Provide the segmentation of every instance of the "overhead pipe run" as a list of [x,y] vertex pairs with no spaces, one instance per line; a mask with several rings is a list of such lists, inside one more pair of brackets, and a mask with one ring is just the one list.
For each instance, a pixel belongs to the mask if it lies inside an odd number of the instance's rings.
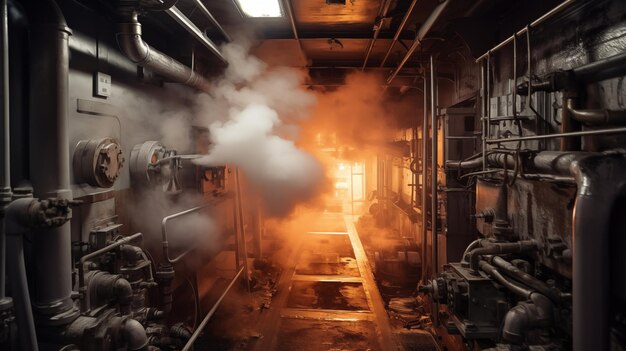
[[290,22],[294,39],[296,42],[298,46],[300,54],[305,63],[306,61],[307,63],[307,58],[301,42],[299,36],[295,20],[295,18],[291,4],[291,0],[283,0],[283,3],[286,9]]
[[164,11],[172,18],[197,40],[218,58],[222,63],[226,64],[227,62],[215,44],[188,18],[177,8],[174,6]]
[[422,42],[433,26],[439,18],[451,0],[445,0],[437,6],[426,20],[419,30],[416,38],[404,57],[398,66],[390,76],[387,81],[387,84],[390,84],[407,62],[415,51],[420,47]]
[[215,18],[202,2],[201,0],[193,0],[193,1],[197,7],[202,13],[220,33],[226,41],[227,42],[231,42],[232,40],[231,38],[221,25]]
[[415,6],[418,0],[412,0],[412,1],[403,18],[398,28],[395,33],[391,43],[384,57],[379,66],[379,67],[383,68],[385,64],[395,45],[398,41],[401,34],[404,29],[409,18],[412,13]]
[[149,46],[142,38],[142,34],[141,25],[138,20],[138,15],[135,10],[131,10],[118,25],[117,40],[121,50],[131,61],[154,72],[155,73],[173,81],[184,84],[204,92],[210,92],[210,83],[205,78],[195,71],[170,57]]
[[535,28],[554,16],[562,11],[577,1],[578,0],[566,0],[542,16],[520,30],[515,33],[486,52],[475,60],[476,63],[478,63],[482,60],[487,58],[491,53],[500,49],[506,45],[512,42],[516,37],[520,37],[526,34],[528,30],[534,29]]
[[377,22],[374,27],[374,31],[373,38],[370,40],[364,61],[361,70],[364,71],[366,67],[373,48],[377,40],[388,12],[391,4],[391,0],[383,0],[382,7],[381,5],[381,10],[377,19]]

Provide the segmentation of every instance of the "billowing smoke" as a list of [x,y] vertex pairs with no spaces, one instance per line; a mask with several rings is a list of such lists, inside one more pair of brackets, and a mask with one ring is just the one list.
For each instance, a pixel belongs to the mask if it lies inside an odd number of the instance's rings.
[[[315,96],[303,89],[302,85],[305,75],[296,69],[280,68],[270,69],[259,59],[248,54],[248,47],[237,44],[228,44],[221,49],[230,64],[222,78],[215,83],[211,95],[200,97],[201,112],[198,121],[208,124],[212,145],[207,155],[195,161],[198,165],[209,166],[233,164],[242,170],[247,180],[259,194],[264,204],[266,214],[270,216],[284,216],[291,212],[296,205],[313,200],[323,184],[324,174],[321,164],[310,154],[298,147],[295,141],[299,131],[298,124],[307,117],[308,111],[316,101]],[[227,115],[215,118],[216,111]]]

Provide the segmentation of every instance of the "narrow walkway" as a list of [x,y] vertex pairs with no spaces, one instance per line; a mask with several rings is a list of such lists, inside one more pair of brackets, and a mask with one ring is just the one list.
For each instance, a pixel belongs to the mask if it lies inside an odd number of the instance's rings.
[[343,350],[394,351],[399,350],[394,342],[386,312],[357,232],[353,222],[355,218],[338,213],[323,213],[305,232],[292,234],[299,236],[300,240],[294,247],[286,269],[277,286],[277,293],[270,309],[263,322],[262,331],[263,338],[256,344],[255,351],[289,351],[293,350],[312,351],[338,351]]

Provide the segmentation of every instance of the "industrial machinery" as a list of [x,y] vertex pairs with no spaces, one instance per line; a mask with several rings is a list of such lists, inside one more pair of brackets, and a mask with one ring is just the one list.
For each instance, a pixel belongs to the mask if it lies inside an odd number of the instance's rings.
[[[273,338],[256,331],[306,326],[315,340],[297,340],[305,346],[335,348],[333,342],[317,342],[342,331],[353,344],[336,349],[363,349],[358,338],[387,341],[367,349],[384,351],[422,349],[414,337],[428,340],[430,350],[626,350],[626,1],[614,0],[250,0],[4,0],[0,2],[1,73],[0,176],[0,350],[207,350],[213,333],[253,331],[223,349],[266,351],[285,335],[300,339],[300,333],[276,332]],[[245,298],[235,294],[232,321],[212,323],[231,292],[245,292]],[[309,265],[298,265],[296,248],[308,253]],[[310,203],[323,208],[317,218],[304,211]],[[233,39],[239,33],[255,33],[259,38]],[[335,170],[335,177],[322,175],[324,168]],[[265,222],[277,227],[265,232]]]

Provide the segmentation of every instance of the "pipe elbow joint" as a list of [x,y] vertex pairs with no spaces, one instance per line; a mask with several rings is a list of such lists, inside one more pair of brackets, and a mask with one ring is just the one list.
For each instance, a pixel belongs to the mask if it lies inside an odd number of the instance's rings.
[[148,345],[148,339],[146,331],[144,327],[139,322],[134,319],[128,319],[124,324],[122,330],[124,340],[126,341],[128,350],[136,351],[145,349]]
[[506,315],[502,332],[503,339],[514,344],[521,344],[525,339],[527,329],[528,330],[530,322],[528,307],[525,303],[521,303],[509,310]]

